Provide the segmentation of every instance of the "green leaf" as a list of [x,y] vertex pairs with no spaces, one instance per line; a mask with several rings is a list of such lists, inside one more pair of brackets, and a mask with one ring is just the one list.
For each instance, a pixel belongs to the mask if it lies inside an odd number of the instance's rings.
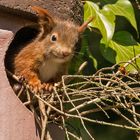
[[106,4],[108,5],[104,6],[104,9],[109,10],[115,14],[113,15],[121,16],[125,17],[131,24],[135,29],[137,32],[138,34],[138,31],[136,21],[133,7],[129,0],[119,0],[114,4]]
[[95,58],[93,57],[89,48],[89,47],[88,32],[85,32],[84,35],[85,35],[83,39],[82,40],[82,47],[80,52],[83,54],[83,57],[79,59],[82,60],[84,61],[82,62],[86,61],[87,63],[87,64],[84,69],[83,68],[82,74],[87,74],[85,75],[93,74],[93,71],[94,73],[97,69],[97,62]]
[[122,32],[118,32],[114,35],[113,40],[119,44],[126,46],[131,46],[139,44],[137,42],[130,33],[125,31],[120,31]]
[[113,13],[106,11],[108,10],[100,10],[98,5],[92,2],[88,1],[86,1],[84,7],[84,19],[85,21],[88,20],[89,17],[93,17],[94,18],[90,25],[92,27],[99,29],[99,30],[101,33],[106,44],[109,44],[107,43],[111,40],[114,33],[115,24],[114,22],[115,18],[114,14],[111,14]]
[[[137,55],[140,54],[140,44],[137,43],[131,35],[130,33],[126,32],[122,31],[124,32],[119,32],[114,35],[113,40],[112,39],[109,43],[109,47],[105,47],[103,39],[101,42],[102,43],[100,47],[100,49],[102,53],[102,54],[106,59],[112,63],[114,63],[127,62]],[[137,67],[140,67],[140,59],[133,63],[134,66],[130,65],[127,68],[127,70],[131,71],[135,71]],[[129,42],[128,40],[129,38]]]

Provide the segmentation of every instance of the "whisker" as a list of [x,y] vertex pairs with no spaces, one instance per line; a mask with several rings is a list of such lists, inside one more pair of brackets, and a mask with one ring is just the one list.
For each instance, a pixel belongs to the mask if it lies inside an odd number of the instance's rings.
[[75,51],[74,53],[77,54],[84,55],[84,53]]
[[74,55],[73,58],[75,60],[78,62],[80,62],[80,63],[84,61],[84,60],[79,57],[76,55]]
[[87,34],[83,34],[82,37],[88,37],[88,35]]

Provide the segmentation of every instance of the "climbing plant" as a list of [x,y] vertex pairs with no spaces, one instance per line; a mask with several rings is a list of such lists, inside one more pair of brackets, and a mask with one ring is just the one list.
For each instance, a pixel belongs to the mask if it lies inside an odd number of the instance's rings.
[[[86,21],[89,17],[93,17],[94,18],[90,25],[91,29],[93,32],[93,34],[97,34],[97,36],[100,36],[100,39],[97,43],[96,38],[89,37],[91,38],[91,44],[90,49],[87,50],[86,48],[88,45],[86,38],[83,46],[84,53],[86,49],[86,54],[90,57],[93,62],[95,68],[102,67],[101,59],[98,59],[98,55],[103,58],[102,60],[105,59],[106,63],[108,62],[112,64],[123,64],[123,62],[126,62],[134,57],[139,54],[140,54],[140,43],[138,42],[139,38],[139,32],[137,26],[137,21],[136,21],[134,9],[132,3],[128,0],[107,1],[107,0],[101,1],[94,0],[90,1],[84,1],[84,20]],[[140,59],[136,61],[131,65],[129,65],[126,69],[129,71],[136,71],[140,66]],[[95,53],[93,52],[97,50],[101,52]]]

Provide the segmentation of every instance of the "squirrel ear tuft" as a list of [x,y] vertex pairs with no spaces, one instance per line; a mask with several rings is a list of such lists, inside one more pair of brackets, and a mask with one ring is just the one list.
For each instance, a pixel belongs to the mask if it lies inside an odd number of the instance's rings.
[[52,17],[50,13],[49,14],[48,10],[42,8],[37,6],[32,6],[31,9],[37,13],[38,13],[39,19],[40,20],[51,22],[54,22]]
[[38,13],[40,17],[43,17],[49,15],[48,11],[47,10],[42,8],[38,6],[31,6],[31,9],[37,13]]
[[31,9],[37,13],[38,13],[39,17],[39,18],[46,19],[47,19],[47,17],[51,19],[52,20],[51,14],[48,12],[49,11],[38,6],[32,6]]
[[93,17],[91,17],[79,27],[78,30],[79,33],[83,33],[87,27],[89,23],[93,20]]
[[38,21],[40,25],[40,27],[42,27],[43,31],[43,35],[44,37],[46,33],[47,34],[52,30],[55,25],[55,23],[53,19],[54,19],[48,11],[48,10],[42,8],[37,6],[32,6],[31,9],[37,13],[38,13],[38,15],[39,21]]

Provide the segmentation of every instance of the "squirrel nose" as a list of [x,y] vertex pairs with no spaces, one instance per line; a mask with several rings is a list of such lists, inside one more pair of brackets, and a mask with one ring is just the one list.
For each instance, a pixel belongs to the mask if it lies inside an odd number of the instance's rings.
[[62,54],[65,58],[66,57],[70,55],[70,52],[66,51],[63,51]]

